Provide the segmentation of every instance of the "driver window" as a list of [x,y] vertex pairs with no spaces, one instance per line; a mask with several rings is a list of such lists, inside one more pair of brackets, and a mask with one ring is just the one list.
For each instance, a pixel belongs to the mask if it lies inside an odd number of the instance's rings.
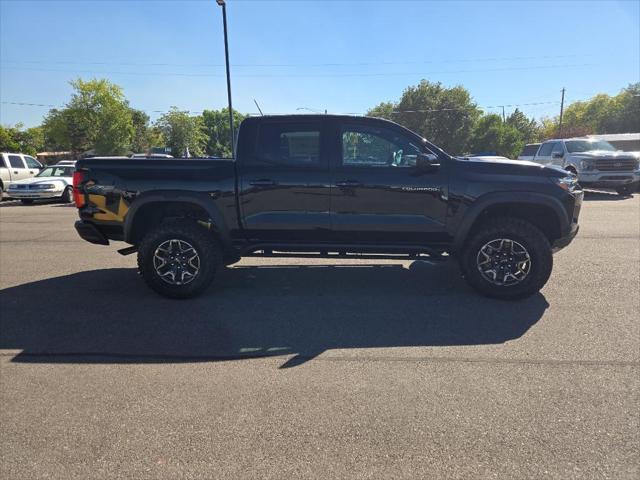
[[342,133],[342,165],[347,166],[392,167],[410,167],[415,166],[417,157],[420,152],[419,148],[408,140],[391,130],[356,126],[343,128]]
[[552,150],[552,155],[557,154],[565,155],[564,154],[563,146],[561,142],[556,142]]

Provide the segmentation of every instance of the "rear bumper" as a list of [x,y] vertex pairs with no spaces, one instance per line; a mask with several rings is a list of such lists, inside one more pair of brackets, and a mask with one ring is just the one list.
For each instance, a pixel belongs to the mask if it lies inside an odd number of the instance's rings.
[[75,227],[80,237],[86,241],[96,244],[103,245],[109,245],[109,241],[96,227],[96,226],[91,223],[80,220],[75,222]]

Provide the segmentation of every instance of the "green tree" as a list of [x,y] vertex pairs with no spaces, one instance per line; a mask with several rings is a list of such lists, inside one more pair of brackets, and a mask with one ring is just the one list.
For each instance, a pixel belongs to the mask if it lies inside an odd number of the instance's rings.
[[28,129],[24,129],[23,125],[19,123],[12,127],[8,126],[0,126],[0,151],[4,151],[25,153],[33,156],[44,149],[44,139],[43,132],[41,127],[33,127]]
[[135,109],[131,109],[133,132],[131,150],[135,153],[148,153],[151,147],[164,145],[164,141],[158,129],[150,127],[150,117],[143,111]]
[[369,110],[367,113],[368,116],[383,118],[389,120],[394,120],[394,110],[396,109],[396,105],[392,102],[383,102]]
[[71,99],[64,109],[52,109],[45,119],[43,126],[45,139],[48,145],[53,145],[71,150],[76,156],[88,150],[94,150],[96,154],[107,155],[121,155],[127,153],[131,146],[134,130],[131,110],[121,88],[105,79],[85,81],[80,79],[71,82],[74,92]]
[[506,118],[506,124],[513,127],[520,132],[522,138],[525,143],[531,143],[540,141],[541,135],[541,129],[538,123],[535,119],[530,119],[522,112],[518,108],[510,115]]
[[554,117],[543,120],[543,138],[551,138],[560,135],[565,138],[590,134],[627,133],[637,132],[640,128],[640,82],[628,86],[617,95],[612,97],[605,94],[598,94],[588,100],[574,102],[566,107],[563,118],[562,134],[559,133],[559,116]]
[[433,83],[423,79],[418,85],[407,87],[398,103],[383,103],[371,109],[367,114],[385,118],[389,118],[421,135],[450,153],[455,154],[463,153],[467,148],[473,126],[481,112],[472,100],[468,91],[460,86],[449,88],[444,87],[441,83]]
[[522,133],[513,126],[503,121],[499,115],[493,114],[483,116],[479,119],[474,127],[469,145],[471,151],[475,153],[492,153],[509,158],[516,158],[525,143],[523,139]]
[[[207,155],[222,157],[230,157],[232,153],[231,146],[231,139],[229,129],[229,125],[228,108],[218,110],[207,110],[203,111],[202,115],[204,130],[207,139],[205,148]],[[241,122],[246,116],[234,110],[233,115],[234,131],[236,132]]]
[[155,124],[163,134],[167,144],[171,149],[173,155],[177,157],[185,155],[187,151],[194,156],[201,156],[204,152],[207,140],[204,130],[202,116],[190,116],[188,112],[179,110],[175,107],[171,107],[170,111],[161,116]]

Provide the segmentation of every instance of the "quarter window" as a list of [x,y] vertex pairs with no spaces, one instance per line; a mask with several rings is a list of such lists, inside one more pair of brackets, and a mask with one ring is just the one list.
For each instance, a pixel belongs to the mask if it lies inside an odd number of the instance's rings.
[[342,128],[342,165],[347,166],[393,167],[410,167],[415,166],[417,157],[420,152],[420,148],[404,137],[389,129],[356,126]]
[[278,164],[292,166],[317,166],[320,162],[320,125],[281,124],[277,123],[271,124],[260,125],[257,137],[255,159],[262,164]]
[[12,168],[24,169],[25,167],[21,157],[17,155],[10,155],[8,156],[9,162]]

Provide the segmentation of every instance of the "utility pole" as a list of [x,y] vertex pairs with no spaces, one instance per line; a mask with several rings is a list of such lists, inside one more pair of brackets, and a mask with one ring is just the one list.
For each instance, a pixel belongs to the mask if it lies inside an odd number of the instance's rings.
[[234,133],[232,101],[231,89],[230,70],[229,61],[228,40],[227,29],[226,6],[225,0],[216,0],[217,4],[222,7],[223,21],[224,38],[225,56],[226,72],[227,86],[228,100],[229,122],[231,146],[232,157],[235,157]]
[[563,87],[562,91],[560,112],[559,125],[559,130],[558,135],[561,139],[562,135],[562,131],[563,115],[563,111],[565,92],[565,88]]
[[502,113],[503,123],[506,122],[505,113],[505,108],[504,106],[500,106],[502,107]]

